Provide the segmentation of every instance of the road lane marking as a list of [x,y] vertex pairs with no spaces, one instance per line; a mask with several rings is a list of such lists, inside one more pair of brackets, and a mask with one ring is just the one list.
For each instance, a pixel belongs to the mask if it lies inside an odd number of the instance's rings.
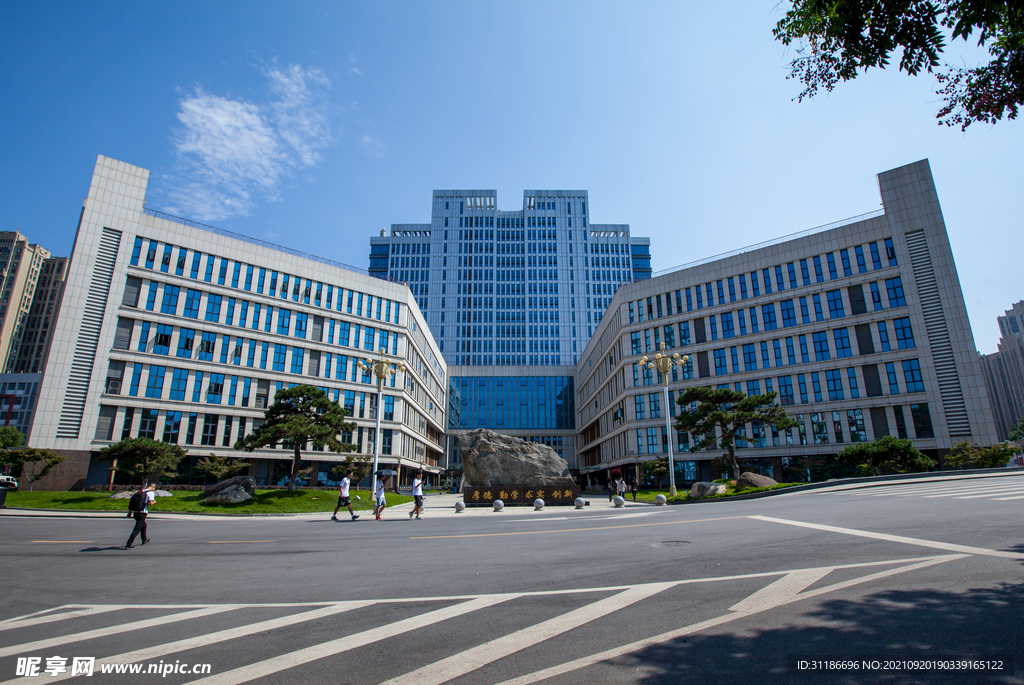
[[[887,570],[835,584],[815,590],[792,595],[789,599],[754,611],[738,611],[718,617],[710,619],[628,644],[498,683],[497,685],[530,685],[553,677],[666,642],[710,628],[754,615],[762,611],[823,594],[836,589],[840,589],[958,559],[966,558],[962,553],[926,559],[910,565]],[[850,566],[836,566],[828,569],[845,568]]]
[[762,521],[837,533],[938,549],[952,552],[996,557],[1020,560],[1024,560],[1024,554],[941,542],[888,534],[804,522],[757,515],[752,515],[747,518]]
[[302,649],[201,679],[189,682],[189,685],[236,685],[360,647],[407,632],[419,629],[500,603],[507,601],[518,595],[500,594],[473,598],[468,601],[334,640]]
[[0,622],[0,631],[22,628],[73,618],[118,610],[122,608],[118,606],[95,606],[79,608],[66,605],[57,609],[73,609],[62,613],[38,616],[41,612],[22,617],[14,618]]
[[221,540],[216,541],[208,541],[208,544],[245,544],[268,543],[273,543],[278,541],[276,540],[227,540],[225,541]]
[[148,628],[234,610],[240,606],[229,604],[225,605],[209,606],[200,609],[147,619],[109,627],[97,629],[0,648],[0,657],[5,657],[10,655],[42,650],[57,646]]
[[[376,600],[355,600],[340,602],[314,610],[300,611],[299,613],[240,626],[163,644],[102,658],[96,660],[96,667],[109,664],[132,663],[160,658],[172,654],[192,649],[197,649],[221,642],[327,617],[360,608],[376,604]],[[68,673],[49,677],[46,682],[56,682],[73,677]]]
[[[283,658],[291,660],[269,659],[255,671],[235,668],[233,677],[223,681],[205,680],[201,682],[242,682],[263,676],[261,668],[269,673],[330,656],[402,632],[406,632],[509,600],[527,597],[561,596],[592,593],[618,593],[619,602],[629,604],[662,591],[669,587],[760,578],[778,578],[765,590],[758,591],[738,604],[741,608],[762,610],[898,573],[968,556],[961,554],[845,564],[820,568],[771,571],[716,577],[706,577],[637,585],[546,590],[495,595],[395,598],[338,602],[306,602],[226,605],[225,610],[279,607],[316,609],[223,630],[100,659],[98,663],[139,662],[227,640],[249,636],[277,628],[306,622],[363,606],[379,604],[451,601],[459,602],[447,614],[435,612],[428,614],[427,624],[412,618],[329,643],[326,650],[314,647],[303,650],[298,659],[286,654]],[[895,568],[808,591],[802,590],[817,578],[837,569],[874,568],[891,565]],[[99,612],[121,609],[135,613],[139,609],[169,609],[193,607],[198,605],[64,605],[47,611],[94,609]],[[498,640],[507,642],[506,649],[529,640],[531,627],[522,632]],[[606,614],[611,613],[615,596],[589,605],[592,610]],[[138,628],[136,623],[99,631],[110,635]],[[559,620],[556,616],[544,624],[551,635]],[[27,685],[36,679],[25,677],[4,682]],[[19,621],[35,619],[42,611],[15,619]],[[756,612],[734,610],[732,616],[746,616]],[[18,647],[30,650],[36,648],[36,642]],[[71,677],[63,674],[52,678],[54,682]],[[497,649],[498,641],[491,641],[487,649]],[[535,644],[547,637],[532,635]],[[578,613],[576,624],[586,617]],[[200,605],[201,609],[216,608],[209,605]]]
[[598,526],[585,528],[563,529],[548,531],[524,531],[497,533],[451,535],[417,536],[410,537],[411,540],[469,538],[508,536],[548,534],[575,532],[580,532],[653,526],[673,525],[677,524],[750,518],[749,516],[733,516],[713,518],[638,524],[629,524],[618,526]]
[[1001,497],[993,498],[994,501],[1008,501],[1013,500],[1024,499],[1024,495],[1020,495],[1022,496],[1006,497]]
[[953,492],[949,492],[927,495],[922,495],[922,498],[953,497],[957,497],[965,495],[975,495],[983,497],[989,494],[1007,494],[1024,491],[1024,486],[1018,485],[1016,486],[1008,486],[996,488],[974,489],[964,489]]
[[674,586],[674,582],[636,586],[611,597],[605,598],[548,620],[490,641],[387,681],[381,685],[438,685],[476,670],[488,664],[566,632],[586,623],[613,613]]
[[782,577],[729,608],[730,611],[749,613],[757,613],[784,604],[832,571],[834,567],[822,567],[824,568],[804,569],[788,573]]

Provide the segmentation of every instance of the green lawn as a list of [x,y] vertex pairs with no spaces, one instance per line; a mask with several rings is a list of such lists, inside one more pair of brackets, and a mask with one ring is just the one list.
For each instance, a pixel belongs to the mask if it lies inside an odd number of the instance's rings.
[[[240,504],[207,506],[201,503],[202,491],[174,491],[173,497],[159,497],[150,508],[150,513],[173,512],[216,514],[251,514],[332,512],[337,504],[337,491],[303,490],[257,490],[254,499]],[[109,494],[100,492],[10,492],[6,499],[7,506],[41,509],[104,511],[118,511],[127,512],[128,499],[110,499]],[[369,491],[362,491],[353,494],[351,501],[355,510],[371,510],[371,499]],[[411,496],[387,493],[386,500],[389,506],[413,501]]]
[[[693,501],[688,498],[689,488],[678,488],[678,497],[674,498],[669,497],[668,490],[642,490],[637,493],[637,501],[653,502],[658,494],[665,495],[669,504]],[[723,495],[717,495],[706,497],[705,499],[728,497],[740,494],[748,494],[770,490],[786,488],[805,484],[803,483],[781,483],[774,486],[759,488],[748,488],[737,492],[732,484],[727,485],[727,493]],[[632,501],[631,493],[627,491],[626,496],[626,501]]]

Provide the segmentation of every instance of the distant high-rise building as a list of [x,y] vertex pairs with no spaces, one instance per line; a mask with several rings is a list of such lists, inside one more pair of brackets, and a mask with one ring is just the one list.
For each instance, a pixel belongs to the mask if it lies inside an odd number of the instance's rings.
[[0,351],[5,371],[12,371],[24,330],[24,325],[31,309],[35,295],[36,286],[45,260],[51,257],[50,252],[38,245],[29,243],[25,236],[15,231],[1,231],[0,236],[0,308]]
[[982,356],[986,384],[999,439],[1006,441],[1012,428],[1020,418],[1024,417],[1024,301],[1019,301],[997,319],[1001,335],[997,353]]
[[[573,389],[574,365],[620,285],[651,277],[649,238],[631,237],[628,224],[592,224],[587,190],[526,190],[520,210],[500,211],[495,190],[434,190],[430,224],[392,224],[390,234],[371,238],[370,274],[408,283],[449,366],[449,431],[489,428],[550,445],[575,468]],[[458,454],[449,450],[449,468],[460,469]]]
[[50,257],[43,261],[29,313],[20,329],[20,334],[12,348],[7,370],[14,373],[41,373],[44,369],[64,290],[69,261],[68,257]]

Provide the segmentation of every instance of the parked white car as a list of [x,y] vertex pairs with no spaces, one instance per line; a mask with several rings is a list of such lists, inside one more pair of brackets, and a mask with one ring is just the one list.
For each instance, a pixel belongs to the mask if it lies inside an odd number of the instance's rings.
[[4,475],[0,477],[0,487],[14,490],[18,488],[18,483],[16,479],[11,476]]

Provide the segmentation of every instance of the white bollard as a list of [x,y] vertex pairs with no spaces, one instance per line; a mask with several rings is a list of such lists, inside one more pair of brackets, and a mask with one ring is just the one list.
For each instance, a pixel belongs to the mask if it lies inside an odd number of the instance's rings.
[[581,498],[576,498],[574,501],[575,509],[579,510],[584,508],[586,503],[584,499],[580,497]]
[[493,512],[498,512],[503,511],[504,503],[499,499],[493,501]]
[[466,504],[462,501],[457,501],[455,504],[455,509],[456,513],[462,513],[466,508]]
[[655,498],[655,506],[662,506],[666,505],[667,501],[666,496],[662,494],[658,494]]
[[543,499],[537,498],[539,499],[535,499],[534,504],[535,511],[543,510],[545,504]]
[[616,496],[613,500],[613,505],[614,503],[615,508],[620,508],[624,507],[625,502],[624,498],[620,496]]

